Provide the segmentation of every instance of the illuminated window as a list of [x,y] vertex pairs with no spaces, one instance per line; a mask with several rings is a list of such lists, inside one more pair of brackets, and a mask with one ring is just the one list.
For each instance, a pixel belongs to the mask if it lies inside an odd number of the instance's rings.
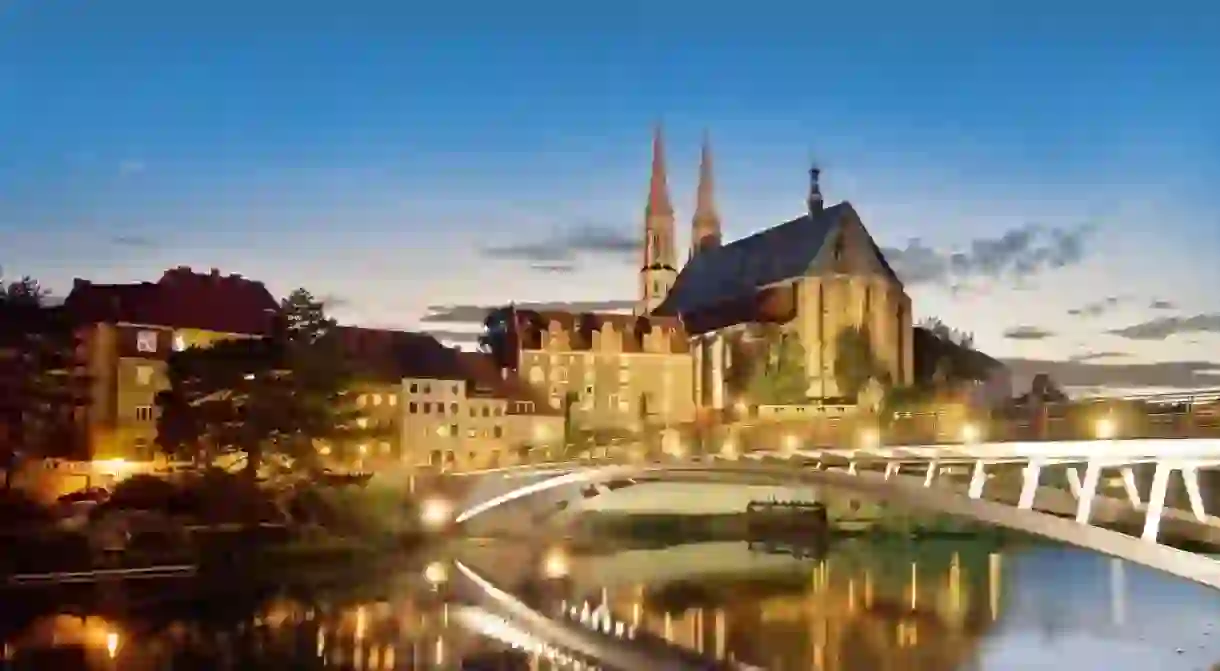
[[157,332],[148,330],[142,330],[137,333],[137,351],[145,353],[155,353],[157,350]]
[[150,406],[136,406],[135,411],[136,421],[153,421],[155,417],[154,407]]
[[153,368],[150,366],[137,366],[135,369],[135,374],[136,384],[142,386],[147,386],[152,383],[153,373]]
[[181,351],[186,349],[187,345],[185,336],[181,333],[175,333],[173,339],[173,349],[176,351]]
[[379,406],[382,402],[382,398],[380,394],[372,394],[371,397],[373,406]]
[[366,395],[362,394],[357,397],[356,402],[357,407],[363,407],[367,404],[367,399]]

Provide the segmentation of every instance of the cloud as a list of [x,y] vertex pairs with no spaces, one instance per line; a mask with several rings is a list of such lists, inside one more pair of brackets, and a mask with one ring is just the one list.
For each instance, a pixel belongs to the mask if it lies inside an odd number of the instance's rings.
[[883,253],[902,280],[908,284],[943,284],[961,289],[968,288],[972,280],[1003,280],[1018,284],[1043,272],[1076,264],[1084,258],[1086,251],[1085,243],[1093,228],[1090,224],[1070,228],[1048,227],[1033,224],[1008,231],[999,237],[974,239],[964,250],[939,250],[928,246],[919,239],[911,239],[905,248],[883,248]]
[[1083,317],[1097,317],[1118,307],[1125,300],[1121,297],[1111,296],[1101,300],[1087,304],[1078,308],[1068,310],[1068,315]]
[[459,344],[473,344],[477,343],[480,333],[476,331],[435,330],[434,330],[429,330],[425,332],[443,342]]
[[148,249],[155,248],[158,244],[151,238],[138,235],[119,235],[110,238],[110,243],[116,246],[137,249]]
[[625,260],[637,255],[642,247],[638,236],[629,235],[616,228],[595,224],[584,224],[574,229],[557,233],[548,239],[501,246],[490,246],[482,249],[482,254],[488,259],[525,261],[530,263],[532,269],[542,272],[572,272],[577,269],[579,260],[586,256],[616,257]]
[[1146,321],[1123,328],[1107,331],[1111,334],[1131,340],[1164,340],[1174,335],[1190,333],[1220,333],[1220,313],[1209,313],[1186,317],[1164,317]]
[[1054,333],[1034,326],[1018,326],[1004,331],[1003,338],[1018,340],[1043,340],[1054,336]]
[[1212,362],[1188,361],[1153,363],[1099,363],[1084,361],[1060,361],[1025,359],[1007,359],[1002,361],[1012,370],[1015,391],[1021,392],[1029,389],[1029,382],[1037,373],[1046,373],[1058,384],[1064,387],[1108,389],[1171,388],[1185,389],[1220,386],[1220,364]]
[[121,175],[128,176],[138,174],[143,172],[147,169],[147,165],[144,161],[137,159],[127,159],[119,162],[118,170]]
[[[505,306],[501,304],[492,306],[466,305],[437,305],[427,307],[428,313],[419,321],[429,323],[473,323],[482,324],[488,312]],[[605,301],[592,301],[515,303],[516,307],[525,310],[582,312],[616,312],[628,310],[635,306],[637,302],[630,300],[607,300]]]
[[1169,310],[1176,309],[1176,304],[1170,301],[1157,299],[1150,302],[1149,307],[1150,309],[1159,310]]
[[1130,355],[1119,352],[1088,352],[1070,357],[1069,361],[1076,363],[1115,358],[1124,358]]

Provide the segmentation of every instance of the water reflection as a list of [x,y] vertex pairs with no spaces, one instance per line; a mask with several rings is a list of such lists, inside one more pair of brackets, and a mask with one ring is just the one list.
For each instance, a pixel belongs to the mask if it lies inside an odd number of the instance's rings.
[[[995,542],[954,540],[911,542],[860,540],[838,544],[821,559],[799,550],[753,549],[746,543],[713,543],[563,556],[563,581],[554,580],[556,558],[536,547],[484,546],[475,553],[498,584],[530,598],[541,611],[562,602],[593,610],[605,605],[614,621],[641,634],[721,660],[735,660],[770,669],[869,671],[883,669],[992,671],[1060,666],[1116,670],[1207,668],[1220,659],[1220,632],[1209,623],[1220,621],[1220,600],[1214,592],[1120,561],[1067,548],[1038,546],[1000,548]],[[362,671],[441,668],[548,669],[554,664],[518,653],[465,627],[439,573],[446,564],[439,562],[402,570],[414,580],[371,575],[333,587],[270,592],[176,583],[171,587],[104,588],[54,596],[7,592],[0,614],[0,636],[4,641],[2,669],[110,670],[347,669]]]

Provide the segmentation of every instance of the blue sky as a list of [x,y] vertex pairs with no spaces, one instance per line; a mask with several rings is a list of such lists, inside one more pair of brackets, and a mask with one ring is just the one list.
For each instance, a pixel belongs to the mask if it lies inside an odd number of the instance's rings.
[[[213,266],[265,280],[278,293],[300,284],[332,298],[343,318],[379,325],[460,330],[472,325],[423,321],[433,305],[484,305],[509,301],[623,301],[635,294],[637,261],[620,242],[640,233],[651,123],[664,119],[680,231],[690,219],[699,135],[708,128],[715,143],[719,197],[727,238],[738,237],[800,213],[810,157],[824,165],[828,200],[851,199],[875,237],[908,269],[916,311],[976,332],[982,349],[1003,357],[1052,361],[1077,385],[1220,386],[1205,364],[1218,359],[1220,219],[1220,88],[1220,7],[1210,2],[942,2],[772,3],[619,2],[585,6],[554,2],[405,3],[296,1],[0,0],[0,263],[8,275],[31,273],[64,292],[74,275],[112,281],[154,279],[167,265]],[[567,252],[549,260],[487,252],[524,244]],[[937,271],[955,250],[977,261],[957,274]]]

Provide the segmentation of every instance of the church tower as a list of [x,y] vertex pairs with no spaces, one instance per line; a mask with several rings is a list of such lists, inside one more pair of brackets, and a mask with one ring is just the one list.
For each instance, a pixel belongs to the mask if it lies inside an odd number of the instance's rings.
[[640,287],[639,302],[634,312],[638,315],[647,315],[659,306],[672,286],[677,276],[674,235],[674,213],[668,189],[662,132],[659,123],[654,131],[652,163],[649,193],[645,213],[645,230],[643,262],[640,273]]
[[693,216],[690,254],[691,258],[703,250],[720,246],[722,242],[721,223],[714,199],[714,185],[712,156],[709,135],[705,131],[703,139],[695,211]]

